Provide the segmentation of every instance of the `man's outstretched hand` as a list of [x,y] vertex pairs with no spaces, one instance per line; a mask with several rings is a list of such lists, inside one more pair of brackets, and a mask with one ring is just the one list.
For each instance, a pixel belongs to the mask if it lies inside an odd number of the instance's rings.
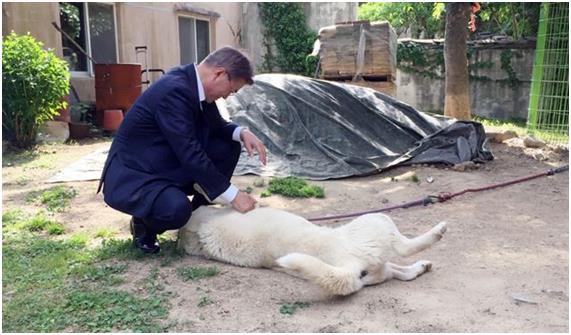
[[254,151],[258,152],[260,162],[264,165],[266,165],[266,149],[263,143],[251,131],[244,127],[240,133],[240,137],[250,157],[253,155]]
[[238,191],[237,195],[231,203],[232,207],[236,210],[241,213],[245,213],[255,208],[257,201],[252,197],[248,194],[242,191]]

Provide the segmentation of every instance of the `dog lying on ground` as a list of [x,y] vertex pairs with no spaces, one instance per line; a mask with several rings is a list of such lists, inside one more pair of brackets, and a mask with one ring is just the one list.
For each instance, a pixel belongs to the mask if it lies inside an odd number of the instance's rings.
[[441,222],[423,235],[410,239],[402,235],[389,217],[383,214],[369,214],[363,215],[340,227],[334,228],[315,225],[301,217],[285,211],[266,207],[258,208],[244,214],[239,213],[232,209],[203,206],[195,211],[186,225],[179,230],[178,248],[191,255],[197,255],[240,266],[271,268],[280,267],[291,270],[335,295],[349,295],[368,285],[378,284],[394,278],[405,281],[412,280],[431,269],[431,263],[427,261],[419,261],[409,266],[399,266],[388,261],[395,256],[410,256],[427,248],[441,239],[446,229],[446,222]]

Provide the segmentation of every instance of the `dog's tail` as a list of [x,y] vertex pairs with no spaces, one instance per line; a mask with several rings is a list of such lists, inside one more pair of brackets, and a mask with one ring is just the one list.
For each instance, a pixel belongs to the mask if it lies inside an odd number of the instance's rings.
[[331,293],[337,295],[348,295],[361,289],[364,285],[360,279],[359,274],[347,269],[330,265],[313,256],[301,253],[291,253],[275,260],[281,267],[298,272],[301,276],[315,283]]
[[429,247],[433,244],[439,241],[443,236],[447,229],[446,226],[447,226],[446,222],[440,222],[440,223],[427,232],[415,238],[410,239],[401,234],[397,231],[397,237],[394,241],[392,245],[397,254],[401,256],[409,256],[417,253]]

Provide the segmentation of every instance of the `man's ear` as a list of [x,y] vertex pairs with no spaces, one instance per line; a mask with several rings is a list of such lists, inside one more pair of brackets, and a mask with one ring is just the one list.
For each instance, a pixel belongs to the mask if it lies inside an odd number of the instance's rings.
[[213,72],[215,77],[216,78],[220,76],[225,74],[226,72],[226,70],[222,67],[216,67]]

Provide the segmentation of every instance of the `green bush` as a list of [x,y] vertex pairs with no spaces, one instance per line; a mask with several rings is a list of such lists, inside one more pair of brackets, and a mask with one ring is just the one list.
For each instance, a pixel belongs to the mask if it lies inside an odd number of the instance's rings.
[[69,73],[66,62],[60,59],[50,50],[42,50],[42,43],[35,40],[30,34],[24,35],[18,35],[13,32],[3,38],[2,67],[3,72],[2,79],[3,84],[2,91],[2,128],[4,138],[10,141],[15,147],[28,148],[34,144],[39,127],[45,122],[53,119],[57,115],[58,109],[65,108],[66,102],[62,100],[69,92]]

